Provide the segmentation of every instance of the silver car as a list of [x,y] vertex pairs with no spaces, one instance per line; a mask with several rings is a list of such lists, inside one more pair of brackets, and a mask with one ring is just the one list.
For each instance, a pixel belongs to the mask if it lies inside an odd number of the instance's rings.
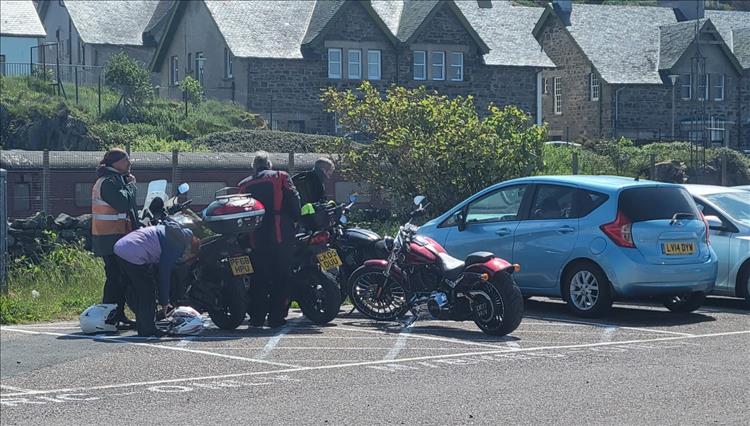
[[734,188],[704,185],[685,185],[706,218],[710,228],[710,242],[718,257],[719,263],[719,269],[713,294],[744,298],[750,309],[750,191]]

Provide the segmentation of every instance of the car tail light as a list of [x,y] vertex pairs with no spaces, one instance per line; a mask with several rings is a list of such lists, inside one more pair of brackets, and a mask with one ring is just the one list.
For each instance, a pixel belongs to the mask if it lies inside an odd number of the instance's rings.
[[701,211],[701,218],[705,226],[705,236],[706,244],[710,245],[710,227],[708,222],[704,214]]
[[618,211],[617,215],[614,221],[600,226],[600,228],[615,244],[621,247],[632,248],[636,247],[633,240],[632,233],[632,222],[622,212]]
[[330,237],[330,235],[328,231],[324,231],[314,234],[311,238],[309,244],[312,245],[321,245],[325,244],[329,241]]

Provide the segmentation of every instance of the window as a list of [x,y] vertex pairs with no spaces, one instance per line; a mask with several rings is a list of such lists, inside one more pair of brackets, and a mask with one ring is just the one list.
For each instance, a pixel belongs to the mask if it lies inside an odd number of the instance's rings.
[[554,77],[554,97],[553,101],[554,105],[554,112],[557,116],[562,114],[562,96],[561,77]]
[[682,100],[690,100],[692,96],[692,75],[688,74],[683,74],[685,75],[680,75],[679,79],[680,83],[680,96]]
[[361,50],[357,49],[351,49],[347,51],[347,73],[348,79],[356,80],[362,78]]
[[203,52],[196,52],[195,59],[195,77],[202,86],[204,85],[204,64],[205,58]]
[[414,80],[426,80],[426,51],[414,51],[413,56],[413,76]]
[[598,101],[600,98],[600,83],[596,74],[593,72],[589,75],[590,91],[590,101]]
[[463,52],[451,52],[450,57],[451,60],[450,65],[450,79],[453,81],[463,81],[464,76],[463,69]]
[[328,77],[331,79],[341,79],[342,75],[341,65],[342,65],[342,49],[328,49]]
[[431,52],[431,79],[439,81],[445,80],[445,52]]
[[714,101],[723,101],[725,94],[725,74],[718,74],[713,77],[714,83]]
[[609,198],[605,195],[600,193],[558,185],[542,185],[538,187],[532,206],[530,220],[559,219],[571,219],[583,217],[587,215],[604,203]]
[[170,84],[175,87],[179,82],[179,61],[177,56],[172,56],[170,63]]
[[709,125],[710,142],[720,144],[724,142],[725,136],[725,120],[719,117],[711,117]]
[[549,78],[546,78],[546,76],[543,80],[543,94],[549,95]]
[[618,205],[624,215],[634,223],[657,220],[668,220],[673,218],[676,213],[689,213],[698,217],[699,213],[686,189],[674,187],[651,187],[649,188],[636,188],[626,189],[621,192]]
[[[19,184],[15,184],[13,188],[13,211],[21,212],[22,211],[27,211],[31,209],[30,201],[31,197],[30,192],[30,184],[26,183],[21,183]],[[89,193],[89,199],[91,194]]]
[[698,99],[701,100],[709,100],[709,78],[708,74],[700,76],[697,89]]
[[506,221],[512,221],[519,220],[520,209],[527,186],[524,184],[519,186],[513,186],[500,189],[473,202],[467,206],[466,223]]
[[368,80],[381,80],[381,51],[377,50],[368,50],[367,62],[368,76]]
[[186,74],[192,72],[191,65],[192,67],[192,54],[188,52],[187,57],[186,70]]
[[85,65],[85,47],[82,40],[79,37],[78,42],[78,46],[79,64],[81,65]]
[[190,190],[189,195],[194,205],[199,205],[201,206],[209,204],[215,200],[215,192],[227,186],[226,182],[188,182],[190,186]]
[[225,78],[229,79],[233,78],[233,60],[232,55],[228,48],[224,48],[224,70]]
[[91,207],[91,193],[93,185],[92,183],[75,183],[75,197],[74,201],[76,207]]
[[286,130],[290,132],[303,133],[305,132],[305,121],[303,120],[288,120]]

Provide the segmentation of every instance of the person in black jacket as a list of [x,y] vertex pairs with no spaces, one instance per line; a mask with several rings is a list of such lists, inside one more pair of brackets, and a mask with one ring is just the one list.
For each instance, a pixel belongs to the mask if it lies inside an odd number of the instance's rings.
[[292,179],[299,192],[302,205],[309,203],[317,203],[327,201],[325,184],[332,176],[336,168],[332,160],[321,156],[314,164],[313,169],[295,175]]
[[243,193],[248,193],[265,205],[265,215],[260,228],[254,232],[251,243],[253,247],[253,262],[256,272],[250,291],[250,326],[263,326],[267,315],[269,327],[279,327],[285,325],[291,294],[291,268],[296,232],[295,223],[300,217],[300,197],[292,181],[286,172],[272,170],[272,165],[266,152],[261,151],[256,154],[253,163],[254,174],[241,181],[238,185]]

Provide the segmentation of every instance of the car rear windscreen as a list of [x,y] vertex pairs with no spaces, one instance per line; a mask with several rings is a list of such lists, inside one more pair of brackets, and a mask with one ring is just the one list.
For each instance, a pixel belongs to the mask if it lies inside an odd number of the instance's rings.
[[633,222],[638,222],[667,219],[671,219],[677,214],[691,214],[699,219],[699,212],[685,189],[674,187],[649,187],[645,188],[634,188],[623,190],[619,197],[619,208],[622,213]]

